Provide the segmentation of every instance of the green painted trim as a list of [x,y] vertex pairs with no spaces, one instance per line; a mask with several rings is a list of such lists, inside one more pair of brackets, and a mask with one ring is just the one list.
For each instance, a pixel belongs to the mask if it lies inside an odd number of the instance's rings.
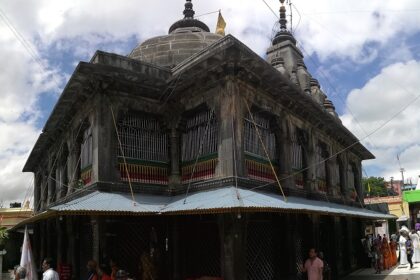
[[83,173],[91,169],[92,169],[92,164],[89,165],[81,169],[80,173]]
[[[255,161],[263,164],[270,165],[270,161],[266,158],[247,152],[245,152],[245,159],[248,160]],[[277,166],[277,165],[272,159],[272,162],[273,166]]]
[[[169,162],[153,161],[136,159],[128,158],[126,158],[127,165],[128,164],[140,165],[147,166],[152,166],[157,167],[168,168],[169,166]],[[124,160],[122,157],[118,157],[118,163],[123,164],[124,164]]]
[[411,203],[420,202],[420,190],[414,190],[410,191],[404,191],[403,194],[403,200],[409,203]]
[[[218,153],[212,153],[214,154],[209,154],[198,158],[198,163],[205,161],[214,159],[218,158]],[[196,160],[191,160],[189,161],[185,161],[181,163],[181,165],[182,167],[194,164]]]

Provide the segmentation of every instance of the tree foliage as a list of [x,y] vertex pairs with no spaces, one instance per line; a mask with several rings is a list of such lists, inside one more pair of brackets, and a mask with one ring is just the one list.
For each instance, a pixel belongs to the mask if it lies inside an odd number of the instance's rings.
[[[362,177],[362,182],[364,190],[365,197],[369,197],[367,196],[374,197],[381,197],[386,196],[395,195],[393,191],[394,190],[388,190],[386,187],[385,181],[383,177],[367,177],[369,178],[364,177],[363,179]],[[369,187],[370,185],[370,189],[369,191]]]
[[8,238],[8,234],[7,229],[6,227],[0,227],[0,244],[4,243],[4,241]]

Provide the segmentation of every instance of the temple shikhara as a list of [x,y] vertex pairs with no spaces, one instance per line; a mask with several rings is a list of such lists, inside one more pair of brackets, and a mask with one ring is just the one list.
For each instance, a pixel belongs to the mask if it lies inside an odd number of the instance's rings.
[[35,215],[26,221],[34,226],[33,249],[38,266],[47,255],[57,261],[57,265],[71,268],[72,279],[82,279],[87,273],[86,264],[91,258],[102,264],[112,259],[135,279],[223,279],[301,279],[300,266],[306,258],[308,249],[314,246],[322,252],[335,277],[346,274],[358,267],[364,254],[360,240],[364,235],[364,225],[375,219],[387,219],[393,216],[367,210],[363,203],[361,161],[375,158],[340,121],[333,104],[322,90],[320,84],[308,71],[295,38],[287,29],[286,11],[282,2],[278,31],[267,50],[266,60],[233,36],[212,33],[205,23],[194,18],[193,6],[190,0],[185,3],[184,17],[170,26],[168,34],[146,40],[133,49],[129,56],[97,51],[89,62],[80,62],[65,87],[27,161],[23,171],[35,173]]

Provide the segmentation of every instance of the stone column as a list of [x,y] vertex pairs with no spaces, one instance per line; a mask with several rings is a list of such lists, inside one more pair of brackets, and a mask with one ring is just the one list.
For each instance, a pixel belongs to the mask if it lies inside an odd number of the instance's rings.
[[181,259],[180,240],[179,234],[180,230],[179,225],[179,217],[173,215],[172,220],[172,241],[168,243],[173,247],[168,250],[172,251],[172,262],[173,268],[172,272],[173,280],[181,280]]
[[47,205],[48,187],[48,179],[47,174],[44,173],[42,176],[41,186],[41,190],[40,197],[41,197],[40,210],[43,211],[45,210]]
[[38,172],[34,174],[34,199],[33,208],[35,213],[38,213],[40,208],[41,200],[41,182],[39,173]]
[[229,214],[219,215],[219,226],[221,233],[221,239],[223,251],[222,268],[223,279],[229,280],[242,279],[246,279],[246,225],[244,216],[240,219],[235,215]]
[[169,184],[171,188],[173,188],[181,184],[180,169],[180,159],[179,146],[180,136],[178,131],[176,127],[174,126],[170,128],[170,171]]
[[[235,176],[235,162],[237,175],[241,177],[244,176],[245,170],[244,163],[243,130],[243,121],[244,113],[246,109],[242,98],[240,94],[238,85],[233,77],[229,76],[226,81],[224,87],[222,88],[218,98],[221,99],[215,104],[219,104],[216,110],[219,121],[219,147],[218,151],[219,163],[216,169],[216,176],[221,177],[230,177]],[[251,107],[250,102],[249,105]]]
[[305,184],[305,187],[310,191],[314,191],[317,189],[316,184],[316,168],[318,168],[318,165],[314,165],[318,162],[316,162],[315,150],[316,141],[312,132],[310,128],[306,130],[308,137],[308,141],[306,149],[307,150],[306,154],[308,167],[307,172],[307,184]]
[[44,258],[45,259],[47,257],[46,242],[46,236],[45,225],[45,221],[41,221],[40,224],[40,260],[41,264]]
[[92,235],[93,242],[92,247],[92,258],[97,261],[99,261],[100,253],[99,254],[100,249],[99,238],[100,240],[99,233],[98,216],[91,216]]
[[320,230],[319,226],[320,220],[320,215],[318,214],[313,214],[311,215],[312,219],[312,225],[313,237],[314,243],[313,241],[313,245],[318,251],[320,248]]
[[65,218],[66,227],[67,247],[66,253],[67,253],[66,259],[67,263],[71,265],[72,269],[72,279],[78,279],[75,274],[76,274],[77,269],[76,268],[80,265],[77,263],[76,252],[76,245],[75,241],[76,235],[74,228],[74,224],[73,219],[70,215]]
[[64,219],[60,216],[55,219],[56,227],[57,244],[56,248],[57,262],[59,264],[63,262],[63,229],[62,219]]
[[3,278],[2,276],[3,276],[2,270],[3,268],[2,264],[3,260],[3,256],[7,253],[7,251],[3,249],[4,250],[0,251],[0,280],[4,279]]
[[282,187],[291,189],[295,187],[294,178],[291,176],[292,172],[292,148],[290,136],[291,134],[284,116],[276,119],[278,128],[275,132],[277,144],[279,152],[279,179],[281,179],[281,183]]
[[55,190],[55,182],[53,176],[55,177],[55,171],[51,172],[52,168],[53,168],[52,163],[53,159],[50,159],[49,167],[47,173],[47,192],[46,207],[48,207],[50,203],[54,202]]
[[67,194],[70,194],[74,192],[78,185],[78,173],[76,169],[78,168],[78,161],[80,154],[80,147],[77,142],[75,131],[73,131],[73,133],[71,141],[69,145],[70,149],[69,150],[68,163],[67,167],[68,185]]
[[[99,94],[96,98],[95,103],[97,108],[95,112],[93,126],[93,180],[104,182],[113,182],[118,181],[118,167],[116,150],[118,147],[117,133],[116,132],[112,115],[111,106],[110,102],[103,95]],[[113,104],[112,109],[115,117],[115,121],[118,122],[118,114],[119,108]]]

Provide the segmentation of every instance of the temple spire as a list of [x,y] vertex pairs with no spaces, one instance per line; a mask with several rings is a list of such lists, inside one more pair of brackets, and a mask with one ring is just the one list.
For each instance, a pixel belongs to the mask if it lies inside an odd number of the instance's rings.
[[193,4],[192,4],[191,0],[186,0],[185,7],[184,12],[183,10],[184,18],[185,19],[193,19],[194,17],[195,12],[194,12],[193,8]]
[[285,0],[280,0],[281,5],[280,10],[280,16],[279,20],[280,28],[279,30],[273,39],[272,44],[275,45],[279,43],[283,42],[287,40],[291,41],[294,45],[296,44],[296,40],[292,34],[291,34],[287,28],[286,9],[285,5],[284,4]]
[[286,17],[286,9],[284,5],[285,0],[280,0],[281,5],[280,10],[280,17],[279,21],[280,25],[280,29],[283,31],[286,31],[287,29],[287,25],[286,27],[287,22]]

